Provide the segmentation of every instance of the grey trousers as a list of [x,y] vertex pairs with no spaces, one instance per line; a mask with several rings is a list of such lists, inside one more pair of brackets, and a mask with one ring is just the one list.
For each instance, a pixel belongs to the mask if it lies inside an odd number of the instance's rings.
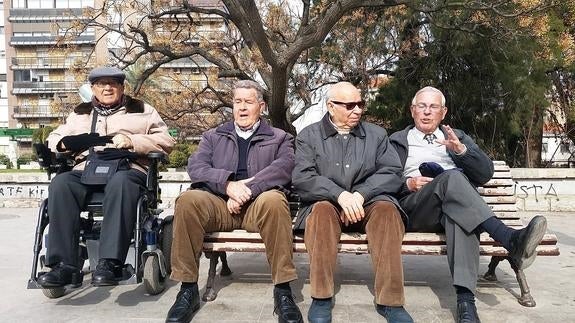
[[49,186],[48,206],[49,224],[49,231],[47,245],[47,254],[46,265],[51,266],[61,262],[74,266],[78,263],[77,259],[80,224],[80,214],[84,207],[89,193],[96,191],[104,191],[103,208],[103,219],[99,243],[99,257],[117,259],[123,262],[127,254],[137,215],[137,202],[145,187],[146,175],[140,171],[132,169],[125,171],[119,171],[111,178],[106,186],[99,186],[85,185],[80,182],[82,171],[72,171],[60,174],[53,178]]
[[464,174],[454,170],[442,173],[431,182],[422,187],[419,191],[410,194],[400,200],[400,205],[407,212],[410,222],[407,231],[430,232],[436,232],[445,231],[448,261],[454,285],[465,287],[475,293],[478,274],[479,260],[479,233],[477,227],[494,214]]

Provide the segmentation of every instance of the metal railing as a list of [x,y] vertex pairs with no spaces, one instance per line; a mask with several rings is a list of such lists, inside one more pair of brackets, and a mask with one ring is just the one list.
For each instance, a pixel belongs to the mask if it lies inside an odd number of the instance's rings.
[[[68,56],[40,57],[13,57],[11,60],[12,68],[37,68],[48,69],[52,68],[55,69],[68,68],[73,66],[76,64],[80,64],[84,65],[87,56],[79,55],[72,55]],[[91,67],[95,66],[95,63],[88,61],[86,67]]]
[[[10,39],[10,45],[14,46],[23,45],[52,45],[56,44],[59,39],[60,41],[60,36],[12,36]],[[95,35],[82,35],[70,40],[68,40],[65,42],[75,44],[95,44],[96,40]]]
[[13,94],[38,93],[52,93],[73,92],[77,92],[78,87],[78,83],[74,82],[60,81],[14,81],[13,84],[13,88],[12,90]]
[[64,111],[54,111],[50,105],[38,105],[34,106],[14,106],[14,118],[56,118],[65,117],[68,113]]
[[8,18],[9,21],[42,21],[47,20],[51,21],[58,20],[75,20],[81,17],[86,18],[88,17],[83,17],[83,8],[50,8],[42,9],[18,8],[14,9],[14,8],[9,10],[10,15]]

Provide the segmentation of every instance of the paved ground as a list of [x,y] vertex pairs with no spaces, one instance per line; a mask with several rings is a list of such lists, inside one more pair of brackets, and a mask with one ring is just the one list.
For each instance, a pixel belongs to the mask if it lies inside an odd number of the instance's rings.
[[[38,290],[27,290],[26,286],[30,273],[36,213],[35,209],[6,209],[0,209],[0,284],[5,287],[0,294],[0,322],[162,322],[180,287],[172,281],[165,292],[156,296],[146,296],[142,285],[96,288],[89,286],[89,276],[85,277],[85,284],[58,299],[48,299]],[[477,304],[482,322],[575,322],[575,213],[547,213],[551,231],[557,234],[560,243],[561,257],[539,257],[533,266],[526,270],[528,281],[537,304],[536,308],[524,308],[514,298],[520,292],[512,271],[505,262],[498,269],[499,283],[483,282],[479,284]],[[277,322],[277,317],[273,316],[272,288],[266,260],[261,254],[231,254],[229,259],[233,272],[232,278],[219,279],[217,287],[220,291],[217,300],[203,305],[193,322]],[[417,322],[454,322],[455,295],[451,286],[445,257],[429,256],[406,256],[404,260],[407,308]],[[336,285],[337,291],[333,322],[386,322],[374,312],[371,266],[368,256],[340,255]],[[295,258],[300,280],[292,286],[297,302],[305,316],[310,305],[307,254],[297,254]],[[202,259],[200,287],[205,285],[207,262]],[[482,256],[480,270],[485,271],[489,259]]]

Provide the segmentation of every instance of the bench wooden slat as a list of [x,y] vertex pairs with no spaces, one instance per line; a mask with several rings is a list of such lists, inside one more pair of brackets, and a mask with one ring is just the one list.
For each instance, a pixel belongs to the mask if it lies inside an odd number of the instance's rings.
[[[247,243],[243,242],[206,242],[204,245],[204,250],[215,251],[238,252],[265,252],[264,244],[251,242]],[[446,255],[446,245],[402,245],[402,254],[407,255]],[[338,253],[368,254],[367,244],[347,244],[343,243],[338,245]],[[507,252],[502,246],[481,245],[480,248],[480,255],[502,256],[506,256]],[[536,250],[539,256],[555,256],[559,255],[559,248],[555,245],[539,245]],[[306,253],[305,244],[302,242],[293,243],[294,252],[302,253]]]
[[513,187],[479,187],[478,190],[479,194],[483,196],[512,196],[514,195],[514,191]]
[[[259,233],[253,233],[242,230],[236,230],[231,232],[216,232],[205,235],[204,241],[209,242],[252,242],[256,243],[263,242]],[[409,232],[404,235],[403,243],[428,242],[444,242],[445,240],[444,234],[438,233],[431,233]],[[362,243],[366,244],[367,234],[355,233],[342,233],[341,235],[340,242],[351,243]],[[545,233],[541,244],[556,243],[556,235],[549,233]],[[480,241],[485,244],[493,244],[494,240],[486,233],[482,233],[480,236]],[[303,242],[303,235],[297,233],[294,237],[294,242]],[[514,226],[515,229],[519,229],[524,226]]]
[[511,173],[507,171],[508,172],[497,172],[497,171],[493,174],[492,178],[501,179],[510,179],[512,178]]
[[515,184],[513,180],[510,178],[505,178],[501,179],[497,178],[492,178],[492,179],[487,182],[487,183],[482,186],[485,187],[489,187],[508,186],[512,186]]
[[515,204],[489,204],[490,209],[495,212],[498,211],[508,211],[513,212],[517,211],[517,208]]
[[512,204],[514,207],[517,199],[516,196],[482,196],[482,197],[487,204]]

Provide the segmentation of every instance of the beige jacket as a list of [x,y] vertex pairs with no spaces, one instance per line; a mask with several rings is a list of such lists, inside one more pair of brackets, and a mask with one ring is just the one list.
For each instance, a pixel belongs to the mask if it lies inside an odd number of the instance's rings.
[[[113,136],[117,134],[124,134],[132,140],[133,148],[129,150],[143,156],[138,162],[143,165],[147,164],[146,154],[153,151],[159,151],[169,154],[176,141],[169,135],[167,126],[157,111],[151,106],[139,100],[126,96],[126,104],[117,112],[109,116],[97,115],[96,132],[103,136]],[[72,113],[67,118],[65,124],[61,125],[52,132],[47,139],[49,147],[53,152],[57,152],[56,146],[63,137],[90,132],[94,110],[91,103],[82,103],[76,107]],[[75,157],[79,161],[84,159],[88,154],[87,150]],[[81,170],[85,167],[83,161],[74,166],[74,170]],[[145,171],[140,165],[133,164],[132,167]],[[105,146],[95,147],[96,150],[105,148]]]

